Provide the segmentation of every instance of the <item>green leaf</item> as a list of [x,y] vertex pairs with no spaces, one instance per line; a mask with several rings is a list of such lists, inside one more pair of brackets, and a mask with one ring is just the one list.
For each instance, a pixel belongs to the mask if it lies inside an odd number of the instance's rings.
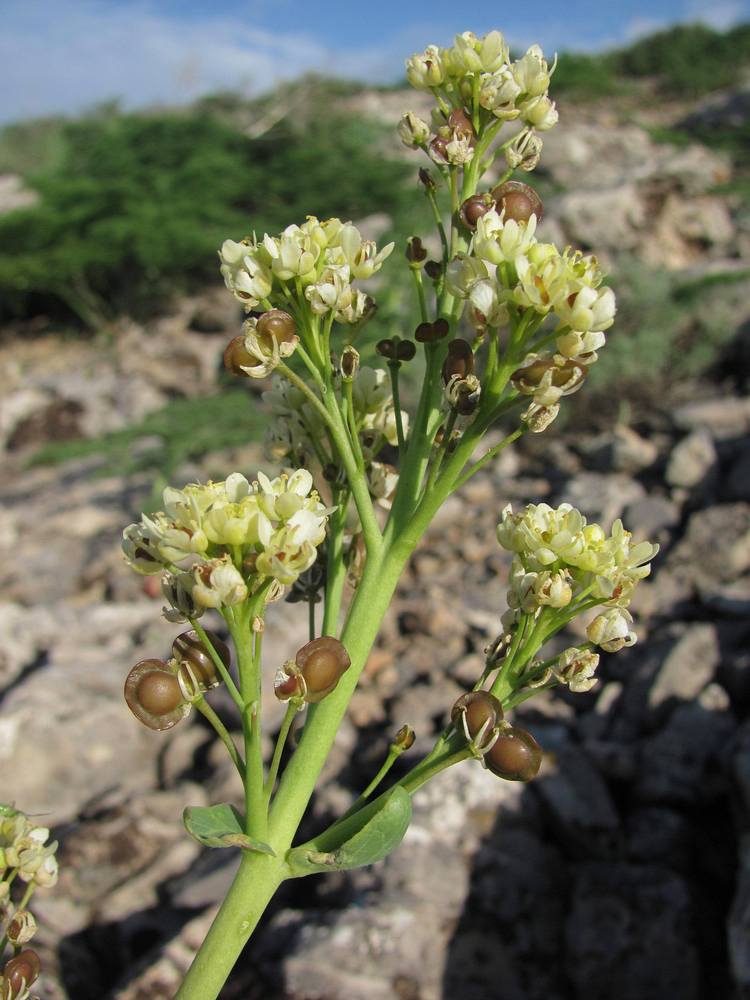
[[365,866],[381,860],[397,847],[403,838],[410,822],[412,809],[410,795],[398,784],[382,802],[367,806],[339,825],[330,828],[315,839],[288,852],[286,860],[294,875],[300,876],[334,870],[345,870]]
[[214,848],[237,847],[273,856],[274,850],[265,843],[247,835],[243,829],[242,817],[235,808],[228,804],[220,804],[208,807],[186,807],[183,813],[183,822],[188,833],[201,844]]

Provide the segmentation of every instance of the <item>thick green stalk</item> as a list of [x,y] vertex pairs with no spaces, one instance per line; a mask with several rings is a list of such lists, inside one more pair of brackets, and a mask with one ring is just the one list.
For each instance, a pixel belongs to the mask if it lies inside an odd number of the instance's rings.
[[283,861],[277,857],[243,851],[239,869],[210,929],[176,995],[174,1000],[215,1000],[239,957],[243,948],[283,879],[286,871]]

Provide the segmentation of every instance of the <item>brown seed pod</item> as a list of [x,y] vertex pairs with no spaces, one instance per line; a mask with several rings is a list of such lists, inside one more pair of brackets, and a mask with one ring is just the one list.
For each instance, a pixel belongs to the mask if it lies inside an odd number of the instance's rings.
[[[220,680],[212,659],[198,634],[195,630],[189,630],[177,636],[172,645],[172,656],[180,662],[187,662],[192,669],[199,683],[206,688],[211,688],[219,684]],[[224,665],[228,668],[231,662],[231,656],[228,646],[216,635],[210,631],[206,630],[207,636]]]
[[436,184],[430,172],[425,168],[420,168],[418,174],[419,182],[424,186],[427,191],[436,191]]
[[424,271],[431,280],[436,281],[440,279],[443,273],[443,267],[441,263],[433,260],[429,260],[425,262]]
[[246,372],[240,366],[251,367],[258,365],[259,359],[248,352],[245,346],[245,338],[243,334],[232,339],[228,344],[224,351],[223,358],[224,367],[230,373],[239,377],[248,377]]
[[393,742],[393,746],[398,748],[402,752],[411,748],[415,741],[416,736],[414,731],[409,725],[405,725],[400,728],[395,737]]
[[479,219],[483,216],[491,209],[495,207],[495,202],[492,195],[486,194],[476,194],[466,199],[462,204],[459,211],[459,216],[460,220],[465,227],[471,230],[475,230]]
[[449,114],[447,125],[456,135],[468,138],[473,141],[476,135],[471,118],[467,112],[463,109],[455,109]]
[[543,204],[537,192],[529,185],[519,181],[510,180],[494,188],[491,193],[491,197],[496,205],[498,213],[504,211],[506,220],[514,220],[518,222],[527,222],[533,213],[539,223],[543,216]]
[[401,340],[396,346],[396,358],[400,361],[409,361],[413,359],[416,353],[416,345],[411,340]]
[[426,260],[427,252],[423,246],[420,237],[413,236],[408,239],[405,253],[406,259],[411,263],[420,263]]
[[394,339],[383,339],[378,342],[376,346],[376,351],[382,356],[388,359],[393,359],[396,355],[396,345]]
[[485,734],[490,734],[503,719],[503,710],[500,701],[491,693],[484,691],[473,691],[464,695],[457,700],[451,712],[451,719],[454,724],[462,724],[465,731],[472,740],[486,725]]
[[16,997],[20,997],[37,979],[41,970],[41,963],[36,952],[31,949],[24,949],[6,963],[3,972],[3,1000],[12,1000]]
[[433,322],[424,322],[419,324],[415,332],[415,338],[419,343],[430,342],[434,342],[442,339],[449,333],[450,327],[448,321],[443,318],[439,318]]
[[433,138],[429,145],[429,151],[432,158],[437,162],[441,164],[448,164],[448,154],[447,149],[449,140],[439,135]]
[[156,731],[163,731],[171,728],[184,718],[190,711],[190,704],[185,699],[180,687],[175,671],[164,661],[157,659],[145,659],[136,664],[131,670],[126,678],[124,690],[125,700],[136,718],[149,728]]
[[501,733],[494,744],[484,757],[487,767],[494,774],[508,780],[529,781],[537,775],[542,761],[542,749],[531,734],[521,728],[511,727]]
[[470,343],[460,338],[451,341],[448,345],[448,354],[443,365],[442,374],[446,385],[452,377],[457,375],[463,378],[474,373],[474,356]]
[[297,652],[295,662],[305,683],[305,700],[310,703],[319,702],[335,688],[341,677],[349,667],[351,662],[348,654],[342,643],[330,636],[324,636],[310,641]]
[[256,328],[259,337],[275,340],[279,345],[296,341],[296,326],[294,318],[288,313],[279,309],[273,309],[264,313],[258,318]]

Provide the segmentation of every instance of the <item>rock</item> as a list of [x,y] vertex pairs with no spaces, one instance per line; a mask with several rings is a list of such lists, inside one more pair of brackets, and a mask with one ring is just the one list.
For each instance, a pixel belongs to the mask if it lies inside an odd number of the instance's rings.
[[570,191],[555,199],[554,206],[555,219],[562,225],[567,239],[578,245],[595,246],[599,252],[617,253],[628,250],[633,251],[639,246],[642,231],[646,222],[646,206],[634,183],[626,183],[615,187],[602,190],[593,190],[589,188]]
[[744,995],[750,990],[750,836],[744,835],[739,851],[740,863],[737,886],[728,920],[728,943],[733,979]]
[[716,440],[739,437],[750,432],[750,397],[738,397],[726,396],[718,398],[696,401],[684,404],[676,409],[673,414],[674,423],[679,429],[688,431],[707,429]]
[[726,497],[731,500],[739,500],[750,501],[750,442],[746,441],[742,446],[732,464],[724,485]]
[[635,540],[647,540],[663,542],[668,536],[668,532],[678,524],[680,519],[680,509],[676,503],[663,497],[653,495],[649,495],[628,505],[623,514],[624,525],[633,533]]
[[606,785],[598,771],[591,764],[587,756],[577,747],[570,745],[557,748],[553,760],[545,760],[545,767],[531,787],[540,797],[561,840],[567,850],[577,857],[608,857],[615,848],[620,838],[620,821]]
[[666,481],[673,487],[693,488],[702,484],[716,471],[717,455],[711,434],[705,430],[696,430],[676,445],[671,454],[666,469]]
[[663,568],[672,576],[677,591],[681,591],[684,597],[706,590],[710,591],[718,585],[735,581],[750,569],[750,504],[744,503],[715,505],[693,513],[688,520],[684,536],[668,555]]
[[558,502],[567,502],[578,508],[590,520],[600,523],[605,530],[609,529],[614,521],[621,516],[626,507],[645,496],[644,487],[637,481],[621,474],[607,475],[584,471],[568,481],[562,491]]
[[635,789],[636,798],[642,802],[673,805],[709,803],[726,793],[727,787],[726,771],[731,740],[737,724],[729,712],[709,710],[698,703],[688,703],[676,708],[663,728],[643,742],[640,747],[641,763]]
[[657,864],[675,870],[683,871],[688,875],[692,849],[692,831],[691,824],[687,817],[674,810],[653,806],[647,806],[634,809],[629,814],[627,820],[627,835],[628,855],[635,862]]
[[728,251],[735,234],[734,225],[726,202],[721,196],[705,195],[686,198],[681,191],[668,193],[642,247],[642,256],[645,261],[672,269],[684,268],[702,259],[709,248],[720,254]]
[[628,474],[637,473],[654,464],[658,457],[658,447],[654,442],[640,435],[635,431],[623,424],[618,424],[614,430],[612,438],[612,468],[616,471]]
[[688,884],[679,876],[652,865],[585,863],[575,867],[570,909],[565,928],[566,972],[577,996],[592,1000],[657,1000],[669,995],[685,1000],[700,1000],[700,960],[695,946],[694,915]]
[[669,707],[675,702],[693,700],[712,679],[720,661],[720,650],[716,628],[710,624],[697,624],[689,627],[664,660],[654,678],[648,697],[648,707],[653,711]]
[[750,617],[750,577],[745,576],[733,582],[713,587],[705,587],[699,588],[700,600],[704,607],[720,616],[730,618],[736,618],[744,620]]

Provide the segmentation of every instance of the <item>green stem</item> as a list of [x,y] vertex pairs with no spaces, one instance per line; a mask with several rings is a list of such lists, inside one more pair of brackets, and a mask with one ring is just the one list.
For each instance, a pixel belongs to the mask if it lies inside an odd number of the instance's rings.
[[214,664],[218,672],[222,678],[232,699],[241,712],[244,708],[244,704],[240,693],[223,661],[219,655],[207,634],[200,624],[196,619],[189,618],[188,620],[200,639],[202,643],[209,653]]
[[392,391],[399,455],[399,460],[405,456],[405,437],[403,427],[400,399],[399,386],[399,374],[401,363],[395,359],[388,362]]
[[443,257],[444,263],[447,263],[449,256],[449,249],[447,235],[443,223],[435,192],[431,187],[426,190],[427,197],[430,204],[443,249]]
[[424,286],[421,267],[410,267],[412,273],[418,300],[421,318],[422,322],[428,322],[429,315]]
[[244,785],[245,777],[245,764],[240,755],[229,733],[214,710],[202,696],[192,702],[195,707],[210,723],[225,746],[238,771],[240,778]]
[[285,875],[284,864],[279,858],[242,850],[239,869],[202,945],[176,995],[174,1000],[215,1000],[222,988],[248,940]]
[[264,796],[267,805],[273,793],[283,753],[291,726],[298,711],[299,706],[292,700],[288,704],[284,719],[278,735],[264,790]]
[[245,792],[246,832],[257,839],[265,840],[267,836],[267,813],[263,793],[264,780],[261,741],[261,729],[260,706],[261,702],[260,675],[256,644],[257,636],[251,632],[250,627],[256,610],[252,604],[246,604],[229,618],[230,631],[237,651],[240,679],[240,688],[243,700],[243,727],[246,765]]
[[346,568],[344,564],[344,530],[348,500],[348,492],[344,492],[336,498],[339,502],[337,511],[330,516],[327,544],[327,558],[325,598],[321,635],[336,635],[346,576]]

